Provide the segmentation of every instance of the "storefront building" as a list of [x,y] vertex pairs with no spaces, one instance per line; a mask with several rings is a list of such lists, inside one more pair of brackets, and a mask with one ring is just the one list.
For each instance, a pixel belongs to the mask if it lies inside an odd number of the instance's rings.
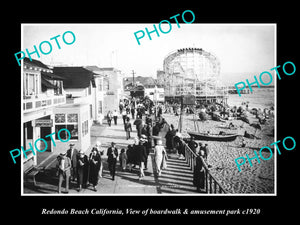
[[[59,106],[54,109],[54,119],[55,137],[56,147],[60,149],[65,149],[66,152],[72,142],[74,144],[76,149],[86,151],[90,146],[90,129],[91,125],[90,114],[90,109],[89,104],[82,103],[78,104],[69,103]],[[68,130],[71,135],[69,142],[63,142],[59,141],[58,131],[64,128]],[[60,137],[63,141],[69,138],[67,133],[68,132],[64,131],[60,133]]]
[[[43,138],[47,141],[47,151],[54,152],[54,147],[50,137],[46,138],[44,137],[54,132],[53,122],[54,120],[53,113],[53,109],[58,106],[67,103],[62,84],[64,79],[52,73],[54,71],[38,60],[33,60],[31,61],[26,57],[23,62],[22,73],[22,95],[21,102],[22,106],[21,110],[22,132],[22,142],[24,149],[30,149],[30,143],[33,147],[36,139]],[[34,155],[31,150],[26,153],[26,158],[23,154],[23,171],[33,166],[37,165],[38,154],[43,154],[38,152]],[[44,149],[43,142],[38,142],[38,149]]]

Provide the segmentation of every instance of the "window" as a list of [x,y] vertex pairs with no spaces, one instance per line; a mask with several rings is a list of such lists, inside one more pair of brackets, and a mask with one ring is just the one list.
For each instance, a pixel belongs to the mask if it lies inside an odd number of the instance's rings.
[[78,121],[78,114],[68,114],[68,122],[72,123],[75,122],[77,123]]
[[101,77],[99,80],[98,87],[98,91],[103,91],[103,80]]
[[99,103],[98,106],[98,113],[101,113],[102,115],[102,101],[97,102]]
[[[55,125],[55,136],[56,140],[60,139],[58,137],[58,131],[62,129],[65,129],[66,127],[66,125]],[[62,140],[66,140],[67,138],[67,132],[65,131],[61,131],[60,133],[60,137]]]
[[25,96],[36,95],[39,93],[39,83],[38,76],[37,74],[25,73],[24,76],[24,88],[23,93]]
[[103,83],[105,84],[103,84],[104,90],[104,91],[108,91],[109,89],[109,80],[108,79],[104,79]]
[[91,85],[89,85],[88,90],[88,95],[91,95]]
[[88,130],[88,120],[87,120],[83,122],[82,125],[82,136],[84,136],[89,133]]
[[70,131],[71,135],[71,140],[78,140],[78,125],[67,125],[67,126],[66,128]]
[[[71,114],[58,113],[60,114],[55,114],[55,137],[56,139],[60,139],[58,137],[58,131],[61,129],[68,129],[71,135],[71,140],[78,140],[78,114],[70,113]],[[70,137],[68,137],[67,131],[61,131],[60,134],[60,138],[63,140],[65,140]]]
[[65,121],[65,114],[55,114],[55,123],[65,123],[66,119]]
[[90,119],[92,119],[93,115],[93,107],[91,103],[90,105]]
[[62,81],[58,80],[53,80],[52,82],[55,87],[54,90],[54,94],[57,95],[62,95],[62,88],[63,86]]
[[31,121],[27,122],[25,126],[27,130],[27,139],[33,139],[33,129]]

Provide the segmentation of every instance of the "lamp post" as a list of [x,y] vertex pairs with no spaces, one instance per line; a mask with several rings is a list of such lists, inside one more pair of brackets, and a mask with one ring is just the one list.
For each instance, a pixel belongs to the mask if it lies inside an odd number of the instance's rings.
[[132,93],[132,97],[134,101],[133,100],[134,104],[134,109],[136,107],[135,92],[135,76],[134,78],[135,73],[133,69],[132,71],[132,77],[133,75],[132,83],[132,91],[133,89]]

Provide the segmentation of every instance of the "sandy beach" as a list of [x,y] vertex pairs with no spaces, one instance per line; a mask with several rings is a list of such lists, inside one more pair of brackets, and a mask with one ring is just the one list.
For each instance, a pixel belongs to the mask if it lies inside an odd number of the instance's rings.
[[[222,131],[230,133],[237,133],[243,136],[245,131],[261,138],[262,139],[254,139],[244,138],[246,142],[246,147],[241,147],[241,143],[242,137],[238,136],[236,140],[231,142],[203,141],[198,141],[196,142],[207,143],[210,149],[210,152],[207,161],[209,165],[211,165],[210,171],[229,193],[249,193],[256,194],[274,193],[275,182],[274,171],[275,166],[274,161],[274,153],[272,159],[265,161],[261,159],[259,164],[256,159],[252,161],[253,166],[251,167],[247,160],[244,165],[241,166],[241,171],[238,170],[234,160],[239,157],[246,157],[246,153],[251,157],[255,156],[253,151],[256,150],[258,154],[260,148],[267,146],[274,142],[274,137],[271,135],[274,128],[274,117],[270,116],[265,125],[261,125],[262,129],[258,130],[246,123],[240,120],[234,120],[223,122],[210,120],[204,121],[198,121],[199,131],[202,132],[218,133]],[[186,115],[185,113],[183,123],[183,129],[182,133],[184,137],[189,137],[186,131],[195,131],[194,124],[193,115]],[[178,127],[179,117],[172,114],[165,114],[163,115],[169,124],[174,124],[175,127]],[[237,128],[237,130],[231,130],[223,128],[223,127],[228,125],[231,121]],[[250,123],[258,123],[258,119],[253,115],[249,113],[249,117]],[[264,158],[268,158],[270,156],[270,152],[263,152],[262,154]],[[252,108],[250,103],[250,109]]]

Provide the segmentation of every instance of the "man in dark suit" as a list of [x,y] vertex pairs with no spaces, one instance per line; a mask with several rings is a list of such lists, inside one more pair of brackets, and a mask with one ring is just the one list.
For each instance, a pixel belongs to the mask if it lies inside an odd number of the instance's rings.
[[115,147],[116,145],[113,141],[111,144],[111,148],[110,146],[107,151],[108,161],[108,167],[110,171],[111,177],[112,175],[112,179],[113,181],[115,177],[116,163],[117,163],[118,151],[116,147]]
[[74,148],[75,144],[73,143],[72,142],[69,146],[71,147],[67,150],[67,152],[66,156],[71,160],[71,177],[74,182],[77,175],[77,162],[78,150]]

